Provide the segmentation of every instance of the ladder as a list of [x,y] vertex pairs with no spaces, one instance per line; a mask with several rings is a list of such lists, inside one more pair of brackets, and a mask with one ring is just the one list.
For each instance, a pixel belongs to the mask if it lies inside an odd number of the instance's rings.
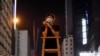
[[[60,40],[59,42],[60,37],[56,37],[52,36],[50,37],[42,37],[42,54],[40,55],[45,56],[61,56],[60,47]],[[57,47],[55,48],[50,47],[52,46],[55,45]],[[50,45],[48,47],[50,48],[46,48],[46,45]],[[48,43],[48,41],[49,41],[49,42]],[[54,42],[55,42],[55,43],[54,44]]]

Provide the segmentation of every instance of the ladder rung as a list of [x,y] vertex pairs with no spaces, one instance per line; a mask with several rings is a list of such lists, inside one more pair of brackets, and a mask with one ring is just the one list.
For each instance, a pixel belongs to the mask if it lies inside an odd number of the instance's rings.
[[61,37],[56,37],[53,36],[49,37],[41,37],[44,38],[59,38]]
[[44,49],[46,53],[53,53],[58,52],[58,49]]

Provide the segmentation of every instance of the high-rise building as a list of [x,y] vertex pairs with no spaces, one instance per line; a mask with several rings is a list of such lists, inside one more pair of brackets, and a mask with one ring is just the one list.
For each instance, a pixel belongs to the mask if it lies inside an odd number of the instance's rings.
[[6,55],[10,54],[10,56],[11,56],[11,49],[12,41],[11,43],[12,39],[12,21],[11,23],[12,17],[12,0],[0,0],[0,53],[1,51],[2,55]]
[[71,35],[67,35],[69,36],[63,39],[62,48],[62,56],[74,56],[74,47],[73,40],[73,36]]

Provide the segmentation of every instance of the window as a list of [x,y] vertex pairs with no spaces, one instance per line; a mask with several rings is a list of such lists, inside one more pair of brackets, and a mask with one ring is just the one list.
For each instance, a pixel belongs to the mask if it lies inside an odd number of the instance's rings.
[[2,23],[1,22],[1,18],[0,21],[0,26]]
[[71,51],[73,48],[70,48]]
[[68,54],[68,52],[65,53]]
[[70,43],[70,46],[72,46],[72,43]]
[[66,47],[68,45],[66,42]]
[[68,50],[68,48],[65,49]]
[[86,19],[84,18],[82,18],[82,33],[83,41],[83,45],[87,44],[87,36],[86,25]]
[[72,52],[69,53],[72,54]]
[[67,40],[64,41],[69,42]]
[[70,42],[72,42],[72,39],[70,39]]

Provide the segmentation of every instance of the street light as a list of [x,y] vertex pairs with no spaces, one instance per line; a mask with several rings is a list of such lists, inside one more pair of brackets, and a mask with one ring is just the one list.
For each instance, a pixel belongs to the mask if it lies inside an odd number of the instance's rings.
[[18,56],[18,31],[16,25],[16,24],[18,21],[18,19],[16,17],[17,12],[16,14],[17,8],[17,0],[14,0],[14,27],[15,39],[15,56]]
[[16,24],[19,22],[19,19],[17,18],[13,20]]
[[16,14],[17,8],[17,0],[14,0],[14,12],[13,10],[14,14],[14,30],[16,30],[16,24],[18,20],[16,17],[17,12]]
[[17,27],[17,23],[19,22],[19,19],[18,18],[14,18],[13,20],[14,24],[14,29],[15,31]]

